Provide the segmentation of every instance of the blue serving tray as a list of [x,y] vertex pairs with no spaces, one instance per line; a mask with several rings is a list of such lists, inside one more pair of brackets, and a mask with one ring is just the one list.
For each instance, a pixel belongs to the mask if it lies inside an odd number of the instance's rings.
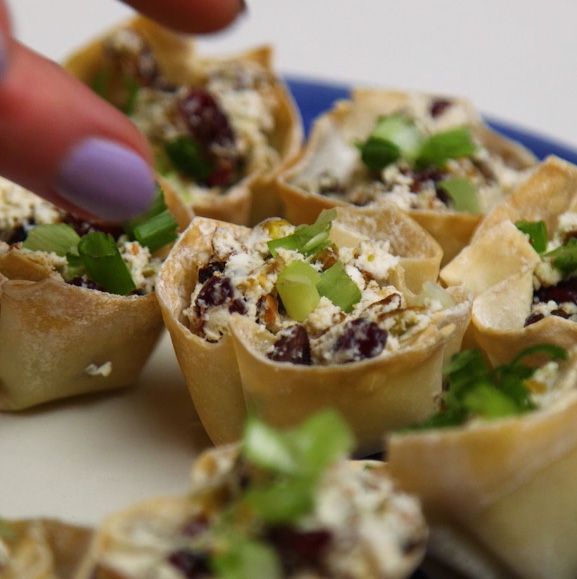
[[[306,133],[308,134],[312,123],[317,116],[331,108],[334,102],[340,99],[348,98],[351,90],[345,85],[315,82],[296,78],[288,77],[288,85],[299,107],[301,112]],[[577,165],[577,150],[552,139],[542,136],[537,133],[512,125],[508,123],[488,116],[484,116],[485,121],[496,131],[512,139],[521,143],[534,153],[540,160],[549,155],[555,155]]]

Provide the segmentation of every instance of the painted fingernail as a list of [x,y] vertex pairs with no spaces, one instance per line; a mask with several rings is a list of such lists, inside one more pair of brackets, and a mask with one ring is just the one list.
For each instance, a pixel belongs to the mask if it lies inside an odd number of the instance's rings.
[[111,141],[99,138],[89,138],[74,146],[61,164],[56,187],[59,194],[65,199],[80,208],[104,220],[111,221],[124,221],[145,211],[150,205],[155,193],[155,181],[152,171],[144,160],[130,149]]

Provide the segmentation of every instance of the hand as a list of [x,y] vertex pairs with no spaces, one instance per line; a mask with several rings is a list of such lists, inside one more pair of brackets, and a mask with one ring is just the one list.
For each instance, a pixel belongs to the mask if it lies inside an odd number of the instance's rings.
[[[52,62],[35,53],[11,37],[9,16],[4,1],[0,0],[0,142],[0,173],[49,200],[84,217],[92,216],[109,221],[123,221],[145,210],[154,196],[154,177],[150,167],[151,155],[146,140],[126,117]],[[244,0],[125,0],[133,7],[164,24],[183,32],[194,33],[212,32],[229,25],[244,8]]]

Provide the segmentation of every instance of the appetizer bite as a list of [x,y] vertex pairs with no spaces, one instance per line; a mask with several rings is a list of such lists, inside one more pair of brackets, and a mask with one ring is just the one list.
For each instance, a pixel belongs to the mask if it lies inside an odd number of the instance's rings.
[[521,181],[535,161],[533,155],[521,146],[504,138],[487,128],[467,101],[416,93],[370,90],[356,90],[351,100],[338,103],[332,111],[320,117],[314,128],[309,142],[299,162],[279,176],[278,186],[286,208],[287,218],[295,223],[311,223],[322,209],[343,204],[376,208],[392,202],[421,224],[443,247],[445,264],[466,245],[484,213]]
[[79,220],[3,178],[0,182],[0,349],[0,410],[20,410],[52,400],[84,393],[132,385],[152,350],[162,329],[162,319],[154,291],[163,250],[176,239],[178,225],[165,205],[161,191],[147,214],[119,227],[108,227]]
[[473,305],[472,336],[494,363],[502,363],[511,355],[532,344],[548,342],[571,348],[577,339],[577,205],[577,168],[559,159],[550,158],[536,169],[533,175],[507,199],[495,207],[483,222],[471,245],[463,250],[440,274],[444,282],[451,285],[461,284],[477,295]]
[[92,534],[89,529],[70,525],[54,520],[39,519],[20,521],[5,521],[0,518],[0,578],[5,579],[70,579],[78,569],[79,564],[88,547]]
[[[392,476],[399,487],[420,497],[431,529],[430,552],[448,562],[469,578],[573,579],[577,574],[577,502],[574,491],[577,463],[577,349],[569,353],[554,345],[538,345],[523,351],[506,364],[490,369],[479,351],[464,351],[454,358],[447,369],[447,386],[442,399],[442,410],[419,426],[391,435],[388,440],[388,458]],[[530,367],[525,361],[540,356],[541,365]]]
[[434,411],[434,396],[440,391],[442,362],[446,352],[456,352],[469,317],[470,301],[460,288],[446,291],[435,284],[441,255],[439,247],[425,231],[393,207],[384,207],[379,213],[370,214],[339,208],[322,213],[313,225],[296,227],[281,219],[267,219],[253,229],[195,217],[162,268],[158,286],[159,301],[196,409],[211,439],[216,443],[238,440],[248,405],[274,425],[289,426],[324,407],[337,407],[352,425],[362,450],[378,450],[383,431],[422,419]]
[[395,490],[381,463],[368,462],[353,463],[343,459],[354,443],[345,424],[333,413],[325,413],[314,417],[295,430],[282,434],[255,420],[249,421],[242,446],[230,446],[207,451],[197,460],[192,472],[192,492],[186,497],[159,499],[142,503],[109,518],[98,531],[79,579],[142,579],[146,577],[248,579],[315,578],[348,579],[401,579],[410,575],[424,555],[427,531],[417,500]]
[[300,119],[288,91],[272,70],[270,48],[260,48],[229,58],[199,57],[192,42],[142,18],[138,18],[118,27],[72,56],[65,64],[66,68],[130,117],[151,143],[156,158],[157,170],[166,177],[189,206],[199,215],[245,224],[279,213],[279,201],[270,185],[274,173],[298,153],[302,138]]

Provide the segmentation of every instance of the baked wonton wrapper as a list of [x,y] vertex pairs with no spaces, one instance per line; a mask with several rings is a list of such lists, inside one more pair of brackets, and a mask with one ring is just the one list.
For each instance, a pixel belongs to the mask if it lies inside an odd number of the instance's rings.
[[[287,218],[294,223],[312,223],[321,210],[338,205],[347,205],[346,201],[307,191],[296,183],[301,179],[315,179],[328,169],[339,178],[347,178],[358,162],[359,154],[353,144],[367,138],[379,117],[401,112],[417,94],[397,91],[373,90],[354,90],[350,101],[341,101],[328,113],[319,118],[316,122],[307,146],[298,161],[280,175],[276,184],[285,205]],[[427,230],[440,244],[444,253],[443,263],[447,263],[467,244],[483,215],[448,210],[442,211],[427,209],[411,209],[408,214]],[[517,169],[525,169],[534,164],[535,158],[528,150],[492,131],[483,124],[478,114],[467,101],[452,99],[463,111],[465,118],[459,120],[470,127],[474,135],[487,150],[503,159],[506,164]]]
[[85,554],[91,539],[92,531],[86,528],[65,524],[59,521],[44,519],[1,522],[4,533],[0,534],[0,578],[5,579],[71,579],[76,571],[82,558]]
[[128,386],[135,383],[162,330],[162,318],[154,292],[144,296],[121,296],[70,285],[55,276],[51,265],[43,260],[43,254],[32,254],[16,249],[7,249],[3,252],[0,248],[0,372],[0,410],[20,410],[49,401],[85,393]]
[[[233,350],[233,339],[227,334],[214,344],[190,331],[183,313],[189,306],[190,296],[197,282],[198,269],[213,254],[212,237],[217,228],[226,228],[240,236],[248,234],[247,228],[196,217],[171,252],[160,273],[157,291],[166,325],[170,332],[177,356],[198,414],[211,439],[217,444],[238,440],[246,415],[246,405],[236,356],[246,357],[242,349]],[[436,281],[440,255],[439,247],[422,229],[393,207],[388,207],[371,215],[339,208],[332,228],[337,231],[341,223],[349,233],[356,231],[361,235],[390,241],[392,253],[401,256],[400,265],[406,269],[411,291],[418,293],[425,282]],[[468,321],[468,304],[458,314],[424,336],[412,359],[421,361],[423,366],[410,370],[416,375],[425,376],[428,370],[435,378],[428,383],[429,392],[440,389],[440,372],[445,344],[449,343],[452,350],[458,348],[464,327]],[[404,420],[410,420],[432,412],[434,405],[427,392],[421,410],[410,409],[411,402],[399,396],[399,404],[405,404],[408,414]],[[375,361],[373,360],[356,373],[368,376],[360,389],[372,389]],[[282,424],[295,423],[297,412],[287,408],[287,419]],[[401,363],[388,360],[387,365],[397,374]],[[313,373],[324,376],[330,373],[327,368],[316,368]],[[280,372],[287,376],[292,372],[290,365],[282,365]],[[439,327],[455,323],[455,332],[445,329],[439,333]],[[374,424],[369,428],[372,436],[377,436],[374,430],[383,426]],[[348,375],[354,365],[337,369]],[[410,366],[411,355],[399,356]],[[302,404],[313,409],[314,405],[302,399]],[[353,399],[354,393],[350,392],[343,397]],[[459,302],[463,300],[462,292],[457,292]],[[268,387],[277,385],[273,380]],[[417,389],[423,388],[421,381]]]
[[[290,545],[288,545],[288,569],[283,569],[282,577],[318,579],[335,576],[328,569],[335,567],[340,571],[339,577],[404,579],[413,572],[423,558],[427,537],[427,528],[417,501],[394,488],[383,464],[375,461],[351,461],[341,460],[327,469],[314,498],[318,504],[320,494],[325,496],[324,506],[307,514],[304,529],[300,521],[281,524],[280,528],[315,532],[317,528],[330,531],[331,541],[327,547],[320,547],[307,554],[309,569],[298,572],[299,559],[290,560]],[[186,564],[185,554],[194,554],[194,546],[209,548],[215,540],[209,536],[203,543],[201,534],[206,530],[214,529],[214,524],[245,487],[237,483],[242,468],[237,445],[229,445],[204,452],[196,461],[192,473],[192,488],[189,496],[160,498],[142,502],[109,517],[98,529],[77,579],[142,579],[176,575],[173,561],[179,559],[175,554],[183,554],[180,560]],[[327,567],[317,571],[313,558],[321,554]],[[275,545],[278,556],[283,563],[283,551],[279,540]],[[367,507],[362,490],[367,492],[369,500],[381,499]],[[250,485],[251,477],[245,470],[244,483]],[[216,577],[213,573],[203,572],[202,577]],[[351,514],[348,519],[335,510]],[[270,547],[265,538],[263,544]]]
[[577,498],[575,494],[575,480],[577,476],[577,430],[574,426],[577,419],[577,357],[574,351],[567,362],[559,380],[570,391],[548,407],[521,416],[489,421],[476,420],[466,426],[392,435],[388,441],[388,457],[392,475],[401,488],[420,497],[432,530],[431,550],[465,572],[465,576],[478,579],[519,577],[525,579],[571,579],[577,576]]
[[111,33],[124,28],[133,30],[143,37],[150,48],[161,72],[166,80],[176,86],[202,84],[210,67],[220,63],[245,63],[259,66],[272,80],[272,91],[276,106],[274,113],[274,129],[269,139],[271,147],[277,152],[279,159],[278,165],[272,168],[261,165],[221,193],[212,193],[188,199],[184,195],[183,200],[198,215],[241,224],[256,223],[267,217],[279,214],[281,205],[275,189],[271,186],[277,173],[290,164],[299,151],[303,136],[302,125],[299,112],[287,88],[273,70],[272,60],[273,55],[270,47],[257,48],[229,57],[207,57],[198,55],[195,43],[188,37],[174,33],[143,17],[137,17],[113,29],[70,56],[63,65],[66,69],[88,85],[92,85],[104,59],[104,41]]
[[549,232],[556,231],[560,215],[577,207],[577,167],[551,156],[514,192],[495,207],[484,219],[469,245],[450,263],[441,270],[441,279],[448,285],[462,285],[475,295],[472,313],[470,337],[487,355],[493,364],[505,362],[515,353],[531,345],[550,342],[570,349],[577,339],[577,323],[557,316],[549,316],[525,327],[525,322],[530,314],[533,297],[533,272],[542,259],[530,244],[527,236],[517,229],[514,223],[521,220],[544,221]]

